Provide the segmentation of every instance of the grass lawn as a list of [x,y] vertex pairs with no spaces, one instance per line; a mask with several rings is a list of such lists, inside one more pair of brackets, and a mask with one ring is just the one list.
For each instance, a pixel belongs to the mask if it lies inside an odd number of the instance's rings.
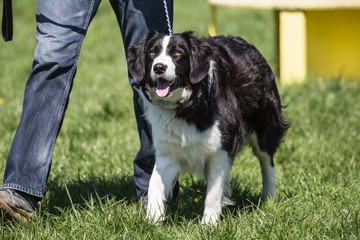
[[[139,144],[132,103],[132,92],[127,81],[127,72],[120,33],[109,2],[103,1],[85,39],[66,117],[54,151],[52,167],[47,186],[47,194],[37,213],[37,221],[32,224],[0,222],[0,239],[360,239],[360,81],[348,81],[339,78],[333,79],[309,78],[304,83],[288,86],[278,84],[283,103],[288,104],[285,115],[293,122],[283,144],[275,156],[277,185],[279,201],[259,204],[261,189],[261,178],[259,164],[249,149],[245,149],[234,161],[231,182],[235,206],[224,208],[222,219],[217,226],[209,227],[200,224],[204,199],[205,183],[190,176],[182,177],[180,181],[182,187],[176,205],[170,210],[166,222],[156,226],[146,223],[143,204],[137,201],[132,176],[132,161],[138,150]],[[35,1],[14,0],[14,40],[8,43],[0,42],[0,172],[3,173],[9,148],[20,118],[25,83],[30,72],[35,42]],[[274,70],[278,69],[275,48],[273,12],[267,11],[245,11],[222,9],[219,13],[219,34],[240,35],[260,49]],[[199,36],[206,36],[209,10],[205,0],[175,0],[174,33],[193,29]]]

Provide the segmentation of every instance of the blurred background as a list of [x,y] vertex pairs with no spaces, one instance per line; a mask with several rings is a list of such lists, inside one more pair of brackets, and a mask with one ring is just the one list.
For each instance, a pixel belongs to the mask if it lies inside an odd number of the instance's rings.
[[[233,199],[237,204],[224,210],[225,219],[215,231],[193,223],[192,220],[201,215],[206,185],[188,177],[180,178],[181,188],[176,213],[175,223],[153,227],[145,223],[137,205],[132,177],[133,171],[132,162],[139,148],[139,143],[132,102],[132,91],[128,83],[126,61],[120,32],[109,2],[103,1],[89,29],[84,41],[65,119],[54,150],[52,169],[49,178],[46,197],[43,201],[37,228],[18,226],[0,229],[14,238],[21,238],[38,234],[45,234],[41,239],[50,239],[59,231],[65,239],[85,239],[89,231],[97,239],[105,238],[103,232],[109,235],[109,239],[118,239],[118,233],[127,234],[129,239],[134,239],[133,233],[139,231],[138,239],[158,234],[159,239],[168,239],[177,236],[182,239],[359,239],[360,193],[359,175],[360,169],[360,81],[344,79],[341,75],[329,76],[307,76],[303,81],[286,84],[279,80],[279,71],[277,43],[276,12],[269,10],[257,10],[220,7],[217,12],[217,34],[240,36],[257,47],[264,56],[277,76],[277,82],[282,101],[287,107],[284,111],[292,125],[275,157],[277,187],[279,195],[279,204],[261,206],[261,211],[257,205],[261,192],[261,176],[258,161],[247,147],[235,160],[232,175]],[[11,42],[0,41],[0,183],[13,136],[19,123],[25,85],[31,70],[35,45],[35,21],[36,1],[15,0],[13,4],[14,36]],[[209,36],[210,9],[207,0],[174,0],[174,33],[191,30],[201,37]],[[94,193],[104,200],[106,196],[113,196],[117,203],[105,204],[105,210],[93,208],[93,198],[88,196]],[[115,223],[116,231],[109,226],[108,222]],[[125,204],[117,204],[120,199]]]

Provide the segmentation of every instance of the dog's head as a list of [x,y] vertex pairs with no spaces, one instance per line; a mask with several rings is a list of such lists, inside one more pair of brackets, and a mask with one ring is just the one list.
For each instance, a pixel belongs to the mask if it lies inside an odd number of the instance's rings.
[[148,35],[128,50],[128,64],[129,70],[139,83],[146,98],[151,102],[168,106],[176,106],[188,98],[192,95],[194,86],[207,76],[210,66],[211,49],[206,43],[192,34],[192,32],[187,32],[179,34],[175,34],[170,36],[152,31]]

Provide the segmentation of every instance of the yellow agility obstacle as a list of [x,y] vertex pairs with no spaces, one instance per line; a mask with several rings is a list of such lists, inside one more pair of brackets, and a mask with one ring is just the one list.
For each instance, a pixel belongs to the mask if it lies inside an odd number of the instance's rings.
[[296,81],[302,81],[307,75],[326,77],[330,77],[339,76],[347,78],[360,80],[360,0],[208,0],[210,5],[210,15],[209,34],[213,36],[216,35],[216,12],[218,7],[233,7],[255,9],[264,9],[275,10],[276,14],[276,26],[278,42],[280,77],[281,81],[285,83],[290,83]]

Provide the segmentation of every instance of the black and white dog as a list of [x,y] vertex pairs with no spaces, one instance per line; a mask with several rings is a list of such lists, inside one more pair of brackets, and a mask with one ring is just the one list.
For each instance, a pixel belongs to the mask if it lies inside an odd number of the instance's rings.
[[165,208],[164,201],[171,193],[174,182],[180,173],[189,172],[207,177],[207,189],[202,223],[214,223],[219,219],[232,163],[235,156],[244,144],[249,143],[254,153],[260,160],[263,187],[262,199],[276,197],[273,156],[290,124],[284,120],[280,99],[272,71],[263,57],[256,48],[239,37],[223,37],[197,38],[191,31],[169,36],[152,31],[143,39],[128,50],[128,69],[139,82],[140,91],[146,105],[146,116],[152,126],[153,138],[156,155],[155,166],[149,183],[148,196],[147,217],[153,221],[162,220]]

